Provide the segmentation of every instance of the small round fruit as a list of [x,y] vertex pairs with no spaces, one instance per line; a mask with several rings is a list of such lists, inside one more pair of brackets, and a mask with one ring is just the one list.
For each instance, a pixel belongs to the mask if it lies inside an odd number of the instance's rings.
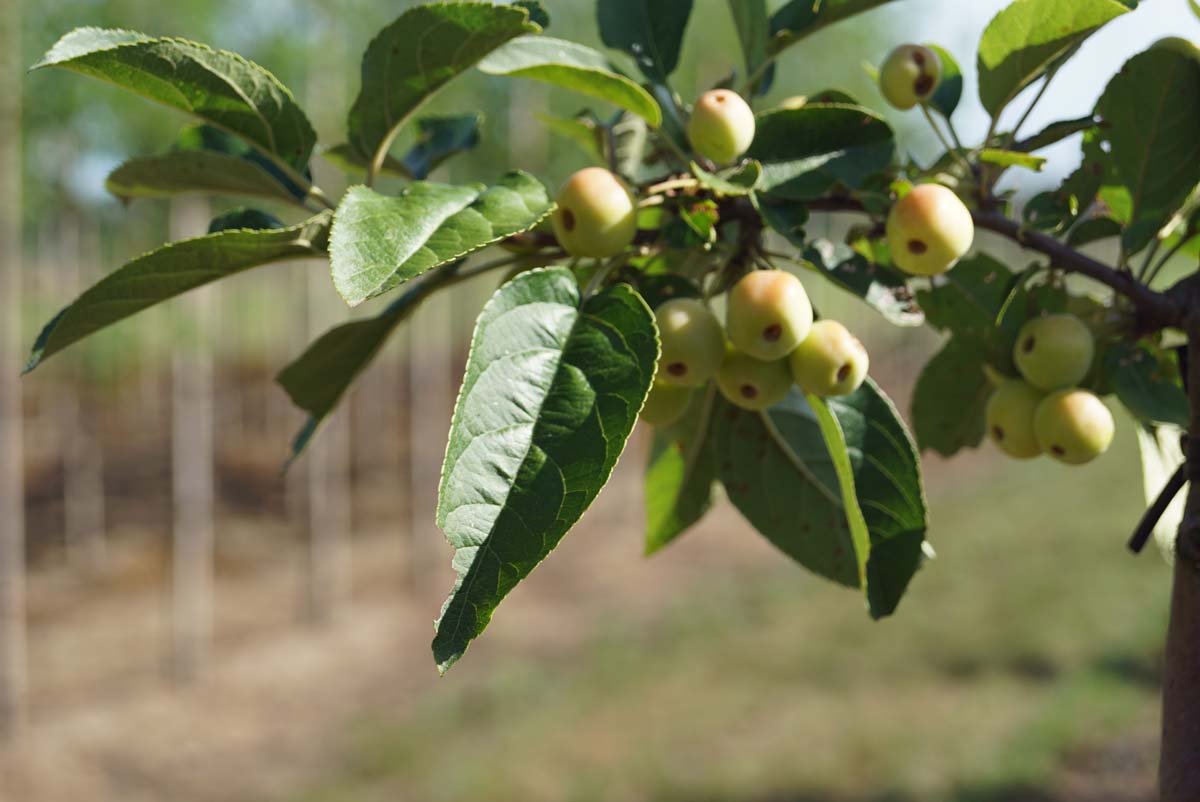
[[653,426],[660,427],[669,425],[677,421],[686,410],[693,392],[691,388],[668,385],[655,381],[639,414],[641,420]]
[[1005,454],[1018,459],[1029,459],[1043,453],[1034,432],[1035,412],[1045,396],[1042,392],[1023,381],[1015,379],[1006,381],[998,386],[988,400],[985,411],[987,431],[990,438]]
[[557,199],[557,207],[552,216],[553,229],[559,243],[571,256],[602,258],[614,256],[631,244],[637,231],[636,206],[628,190],[614,174],[600,167],[589,167],[574,173],[564,185]]
[[656,380],[660,383],[684,387],[699,386],[715,376],[724,356],[725,338],[719,321],[701,301],[689,298],[679,298],[665,302],[658,307],[655,314],[661,341],[661,353]]
[[894,204],[888,216],[886,227],[887,240],[893,261],[900,269],[912,275],[931,276],[946,272],[967,252],[973,242],[974,226],[970,212],[953,191],[939,184],[922,184],[914,188]]
[[731,348],[727,353],[717,375],[718,388],[730,403],[747,410],[757,411],[766,409],[782,401],[787,395],[793,381],[786,360],[763,361]]
[[1093,393],[1079,389],[1068,389],[1054,392],[1041,401],[1036,410],[1034,418],[1034,429],[1037,440],[1042,450],[1057,460],[1069,464],[1083,464],[1106,452],[1114,436],[1114,420],[1106,405]]
[[796,276],[782,270],[757,270],[744,275],[729,292],[727,309],[726,326],[728,337],[737,349],[757,359],[768,361],[785,358],[808,334],[813,322],[812,308],[803,284]]
[[1087,327],[1077,316],[1061,313],[1033,319],[1025,323],[1019,331],[1013,354],[1014,361],[1021,375],[1033,386],[1048,391],[1076,386],[1084,379],[1091,367],[1094,356],[1094,337]]
[[941,77],[941,64],[934,50],[919,45],[907,44],[898,47],[889,54],[880,69],[879,76],[880,89],[886,101],[895,108],[906,110],[927,100],[937,88]]
[[687,122],[687,134],[695,154],[719,164],[725,164],[733,161],[748,149],[754,138],[755,130],[755,118],[752,110],[743,98],[732,90],[718,89],[704,93],[697,101]]
[[866,378],[869,361],[868,354],[863,344],[839,322],[827,318],[814,322],[808,335],[789,356],[791,372],[796,384],[805,392],[824,397],[846,395],[855,391]]

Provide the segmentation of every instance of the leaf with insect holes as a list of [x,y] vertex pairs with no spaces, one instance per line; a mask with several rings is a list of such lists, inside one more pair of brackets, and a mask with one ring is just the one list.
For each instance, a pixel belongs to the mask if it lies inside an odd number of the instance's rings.
[[634,59],[645,76],[653,83],[665,84],[668,77],[677,67],[685,29],[692,10],[693,0],[597,0],[597,18],[601,39],[607,47],[623,51]]
[[325,212],[287,229],[229,230],[168,244],[133,260],[97,282],[51,320],[37,337],[26,371],[31,370],[47,358],[92,333],[187,291],[254,267],[278,261],[317,256],[323,252],[331,214]]
[[541,30],[530,19],[526,8],[482,3],[450,2],[414,6],[406,10],[392,23],[383,29],[369,45],[363,57],[361,89],[348,115],[348,140],[358,153],[369,161],[381,161],[397,132],[419,107],[454,78],[473,67],[490,52],[518,36]]
[[439,670],[445,672],[483,630],[503,597],[544,559],[590,505],[608,479],[632,429],[652,382],[659,351],[653,313],[628,285],[616,284],[584,299],[570,270],[552,267],[523,273],[498,289],[478,318],[462,385],[454,413],[439,490],[437,521],[455,550],[453,564],[458,578],[437,623],[433,651]]
[[363,185],[350,188],[339,205],[330,237],[330,258],[334,286],[351,307],[390,290],[432,268],[453,261],[507,237],[532,228],[549,214],[554,206],[542,184],[527,173],[514,170],[489,187],[479,184],[460,186],[428,182],[414,182],[406,186],[399,196],[384,196]]
[[543,36],[524,36],[513,40],[492,52],[479,63],[478,68],[488,74],[531,79],[554,85],[611,103],[643,118],[654,128],[662,124],[662,113],[655,99],[638,84],[612,71],[604,55],[589,47],[569,41]]
[[758,183],[758,191],[780,198],[795,200],[814,200],[839,185],[852,189],[859,187],[870,175],[889,167],[894,153],[895,143],[892,131],[882,118],[864,107],[845,104],[823,104],[811,103],[798,108],[771,110],[758,116],[755,138],[746,156],[762,163],[762,177]]
[[59,67],[97,78],[199,118],[253,144],[296,177],[307,166],[316,138],[313,127],[291,94],[270,72],[234,53],[212,49],[204,45],[180,39],[151,37],[132,31],[80,27],[64,36],[32,68]]
[[978,50],[979,94],[984,107],[994,119],[1026,87],[1044,75],[1046,71],[1102,26],[1129,11],[1130,7],[1119,0],[1015,0],[998,13],[984,30]]
[[681,420],[667,427],[656,427],[644,478],[644,498],[646,521],[645,552],[651,555],[671,542],[702,518],[713,503],[713,487],[718,477],[714,433],[717,407],[717,393],[715,385],[711,383],[706,387],[694,392],[689,406]]

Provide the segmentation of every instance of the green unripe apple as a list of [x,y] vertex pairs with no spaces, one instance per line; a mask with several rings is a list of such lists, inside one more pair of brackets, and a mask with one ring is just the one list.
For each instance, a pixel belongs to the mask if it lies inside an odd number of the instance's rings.
[[757,270],[744,275],[728,293],[726,328],[729,339],[737,349],[757,359],[767,361],[783,359],[807,337],[813,322],[812,308],[803,284],[796,276],[781,270]]
[[941,65],[935,51],[920,45],[906,44],[898,47],[889,54],[880,69],[879,76],[880,89],[886,101],[897,109],[906,110],[927,100],[936,90],[941,78]]
[[632,197],[620,179],[608,170],[598,167],[589,167],[575,173],[567,180],[559,194],[552,221],[556,238],[564,250],[573,256],[603,258],[618,254],[631,244],[637,231],[636,206]]
[[766,409],[782,401],[787,395],[792,384],[792,377],[786,360],[763,361],[732,348],[727,351],[717,375],[717,384],[723,396],[731,403],[746,410],[757,411]]
[[795,383],[806,392],[824,397],[846,395],[855,391],[866,378],[869,362],[868,354],[863,344],[840,323],[830,319],[822,319],[813,323],[808,335],[789,356],[789,363]]
[[1041,401],[1036,410],[1034,420],[1035,435],[1042,450],[1057,460],[1069,464],[1083,464],[1105,452],[1111,444],[1115,428],[1112,414],[1101,400],[1091,392],[1079,389],[1067,389],[1054,392]]
[[735,92],[725,89],[707,91],[696,102],[687,123],[687,134],[695,154],[719,164],[725,164],[733,161],[748,149],[754,138],[755,130],[755,119],[753,111],[743,98]]
[[1033,386],[1048,391],[1076,386],[1085,378],[1091,367],[1095,351],[1093,334],[1077,316],[1061,313],[1033,319],[1025,323],[1019,331],[1013,354],[1014,361],[1021,375]]
[[915,187],[893,205],[887,218],[886,232],[889,249],[894,263],[902,270],[912,275],[929,276],[940,274],[952,268],[969,249],[973,241],[974,225],[970,212],[953,191],[939,184],[923,184]]
[[725,351],[725,337],[719,321],[701,301],[689,298],[677,298],[661,304],[655,312],[661,343],[661,353],[656,380],[664,384],[685,387],[699,386],[715,376],[723,360]]
[[655,381],[639,414],[640,419],[655,427],[667,426],[677,421],[686,410],[693,392],[692,388],[669,385]]
[[1006,454],[1017,459],[1029,459],[1043,453],[1034,431],[1035,413],[1045,394],[1023,381],[1015,379],[1005,381],[997,386],[987,402],[985,416],[989,438]]

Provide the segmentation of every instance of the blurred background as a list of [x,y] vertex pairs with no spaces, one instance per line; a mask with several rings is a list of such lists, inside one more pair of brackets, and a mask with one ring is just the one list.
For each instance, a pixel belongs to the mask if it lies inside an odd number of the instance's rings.
[[[0,0],[0,249],[9,256],[0,302],[0,324],[13,335],[0,372],[0,628],[0,801],[242,802],[672,800],[683,802],[905,802],[909,800],[1151,800],[1156,756],[1157,698],[1169,572],[1154,552],[1133,560],[1122,547],[1143,506],[1134,434],[1126,420],[1111,453],[1084,469],[1000,460],[987,447],[948,463],[926,456],[935,561],[916,578],[896,617],[872,624],[854,593],[820,582],[775,552],[726,504],[660,556],[641,558],[641,472],[647,433],[640,430],[594,510],[500,610],[467,659],[439,681],[428,651],[432,621],[453,580],[449,548],[431,521],[444,439],[474,315],[496,284],[488,276],[427,304],[392,343],[298,465],[280,470],[301,421],[272,376],[320,333],[348,316],[318,261],[263,267],[120,324],[19,380],[16,375],[39,327],[85,285],[166,239],[201,234],[221,205],[197,199],[122,205],[104,194],[104,176],[126,157],[166,150],[185,121],[179,115],[67,72],[24,72],[62,33],[84,24],[184,36],[241,53],[273,70],[306,106],[326,145],[342,141],[345,112],[358,87],[358,58],[373,34],[411,3],[358,0]],[[967,86],[955,122],[968,143],[986,131],[971,68],[978,36],[1003,0],[902,0],[822,32],[784,56],[769,102],[834,87],[884,109],[865,67],[905,40],[938,42],[963,64]],[[512,164],[555,185],[587,158],[540,126],[537,114],[573,115],[581,99],[538,84],[467,74],[426,110],[484,112],[484,142],[438,170],[435,180],[488,180]],[[1056,80],[1028,126],[1086,113],[1123,60],[1165,34],[1200,38],[1186,0],[1150,0],[1090,40]],[[916,373],[938,343],[930,331],[893,328],[836,289],[808,282],[816,304],[858,330],[872,351],[872,372],[905,412]],[[688,99],[727,74],[740,58],[724,0],[697,0],[675,86]],[[550,33],[599,46],[591,2],[554,0]],[[1021,198],[1053,184],[1078,163],[1078,140],[1054,147],[1046,173],[1009,175]],[[888,112],[905,149],[924,160],[937,149],[918,112]],[[1020,268],[1031,258],[982,233],[976,243]],[[317,182],[336,197],[346,180],[318,159]],[[836,237],[838,221],[816,219],[811,229]]]

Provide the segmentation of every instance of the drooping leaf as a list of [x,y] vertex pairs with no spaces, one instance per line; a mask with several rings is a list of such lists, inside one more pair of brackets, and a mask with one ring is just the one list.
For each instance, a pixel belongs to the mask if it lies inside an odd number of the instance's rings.
[[960,102],[963,88],[963,78],[960,66],[949,52],[937,44],[928,43],[924,45],[935,52],[941,65],[941,78],[938,85],[929,101],[930,104],[946,118],[951,117]]
[[130,159],[112,171],[106,181],[106,190],[126,203],[135,198],[159,198],[191,193],[253,197],[290,203],[294,202],[294,195],[263,169],[243,158],[206,150],[178,150],[159,155]]
[[331,268],[335,287],[351,307],[387,291],[439,265],[451,262],[501,239],[532,228],[554,208],[543,185],[527,173],[516,171],[507,174],[489,188],[481,184],[459,186],[427,182],[410,183],[398,196],[384,196],[364,186],[351,187],[338,207],[330,239]]
[[362,85],[348,116],[349,143],[369,162],[382,160],[399,129],[423,103],[455,77],[468,70],[496,48],[523,34],[538,32],[538,26],[530,21],[527,8],[471,2],[452,2],[420,5],[408,9],[380,32],[367,48],[362,61]]
[[864,588],[871,616],[878,619],[894,612],[921,560],[927,525],[927,510],[917,450],[894,405],[870,379],[851,395],[824,399],[809,396],[838,472],[842,498],[849,520],[860,519],[869,538],[869,551],[863,555],[861,536],[858,540],[860,560],[865,559]]
[[1000,311],[1008,300],[1008,289],[1014,276],[1007,267],[987,254],[977,253],[962,260],[950,271],[944,274],[928,289],[918,291],[917,298],[929,324],[937,329],[951,333],[965,344],[969,344],[994,364],[1003,365],[1011,358],[1011,348],[1021,321],[1018,315],[1006,315],[1000,326],[996,323]]
[[1014,143],[1011,149],[1022,152],[1033,152],[1049,146],[1075,134],[1095,129],[1097,125],[1097,119],[1092,113],[1083,117],[1049,123],[1043,129],[1027,138]]
[[761,164],[753,160],[749,160],[733,168],[715,173],[707,171],[694,162],[691,163],[691,169],[701,186],[720,196],[743,196],[752,193],[761,178],[762,172]]
[[775,12],[771,19],[771,51],[776,53],[799,40],[843,19],[880,6],[892,0],[797,0],[790,0]]
[[693,5],[692,0],[597,0],[597,19],[602,40],[607,47],[622,51],[633,57],[644,74],[651,82],[663,84],[678,65],[683,36]]
[[858,187],[869,175],[884,169],[891,163],[895,145],[891,129],[882,118],[866,108],[843,104],[807,104],[797,109],[776,109],[758,116],[756,136],[746,156],[761,162],[764,169],[758,189],[775,197],[795,200],[811,200],[820,197],[839,184],[852,189]]
[[1067,243],[1073,247],[1079,247],[1086,244],[1104,239],[1118,237],[1120,236],[1123,228],[1120,223],[1109,217],[1095,217],[1080,221],[1069,230],[1067,237]]
[[454,278],[456,265],[448,265],[439,273],[430,274],[407,290],[377,315],[339,325],[324,333],[298,357],[278,374],[276,380],[288,394],[294,404],[310,416],[294,440],[292,446],[292,459],[297,458],[308,444],[321,423],[335,408],[345,393],[383,347],[394,330],[406,320],[430,292]]
[[983,370],[983,363],[979,350],[952,337],[946,344],[925,366],[919,376],[912,397],[912,417],[915,436],[921,450],[931,450],[945,457],[952,456],[964,448],[975,448],[981,443],[985,432],[984,410],[992,388]]
[[31,370],[47,358],[84,337],[147,308],[193,289],[259,265],[285,260],[317,256],[323,252],[331,215],[325,212],[295,226],[274,230],[229,230],[168,244],[133,260],[97,282],[51,320],[37,337],[26,371]]
[[[804,257],[833,282],[862,299],[895,326],[920,326],[926,319],[907,284],[907,277],[894,268],[876,261],[860,251],[846,245],[823,239],[815,239],[806,244],[799,242]],[[764,220],[778,231],[775,208],[764,205],[763,209],[773,209],[764,214]]]
[[1102,367],[1108,385],[1131,413],[1143,422],[1150,424],[1171,424],[1181,428],[1189,425],[1189,409],[1188,400],[1179,380],[1177,366],[1168,364],[1145,347],[1119,341],[1110,346],[1104,354]]
[[[1154,501],[1168,481],[1185,459],[1181,443],[1182,429],[1172,425],[1155,426],[1138,423],[1136,430],[1142,469],[1144,496],[1148,505]],[[1168,506],[1153,531],[1153,536],[1161,554],[1168,564],[1174,565],[1176,538],[1185,513],[1186,493],[1180,492]]]
[[711,384],[707,388],[694,394],[687,412],[679,422],[664,428],[656,428],[644,479],[644,501],[646,520],[645,552],[650,555],[665,546],[701,519],[711,506],[717,471],[714,431],[717,406],[716,386]]
[[307,166],[317,137],[311,124],[291,94],[270,72],[238,55],[181,39],[153,38],[133,31],[81,28],[65,35],[32,68],[60,67],[100,79],[199,118],[249,142],[281,166],[295,179]]
[[1111,145],[1111,157],[1122,185],[1128,190],[1132,206],[1127,249],[1136,252],[1146,245],[1157,231],[1181,205],[1200,180],[1200,103],[1200,60],[1166,47],[1154,47],[1130,58],[1110,81],[1095,109],[1105,123],[1103,134]]
[[[745,72],[748,77],[754,75],[767,59],[768,53],[768,44],[771,33],[770,24],[766,0],[729,0],[728,4],[741,47]],[[759,94],[755,87],[751,87],[753,94]]]
[[983,32],[978,52],[979,94],[985,109],[995,118],[1026,87],[1045,74],[1048,69],[1103,25],[1131,9],[1119,0],[1015,0],[998,13]]
[[424,117],[417,120],[418,134],[417,139],[402,160],[407,172],[413,179],[424,180],[435,169],[453,155],[475,148],[479,142],[483,114],[476,112],[458,115]]
[[657,334],[652,314],[638,294],[620,283],[584,300],[570,270],[552,268],[526,272],[501,287],[480,315],[452,424],[439,493],[437,520],[455,549],[454,566],[459,577],[438,621],[432,649],[440,671],[445,671],[484,629],[499,601],[555,547],[604,486],[621,452],[651,384],[658,355]]
[[532,79],[558,86],[611,103],[643,118],[654,128],[662,124],[662,113],[656,101],[646,90],[631,80],[612,71],[604,55],[589,47],[569,41],[543,36],[524,36],[513,40],[492,52],[479,63],[478,68],[488,74]]

